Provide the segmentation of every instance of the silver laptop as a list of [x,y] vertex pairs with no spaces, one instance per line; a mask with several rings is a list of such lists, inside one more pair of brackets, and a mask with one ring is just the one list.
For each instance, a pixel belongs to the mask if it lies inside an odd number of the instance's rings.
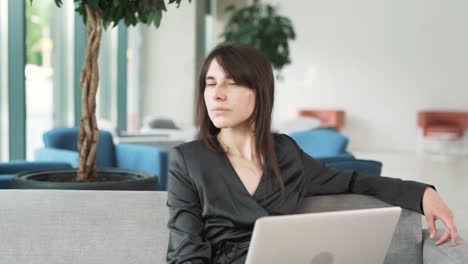
[[272,216],[260,218],[256,221],[247,257],[246,264],[339,264],[343,263],[350,264],[372,264],[383,263],[402,209],[398,207],[383,208],[304,214],[281,216]]

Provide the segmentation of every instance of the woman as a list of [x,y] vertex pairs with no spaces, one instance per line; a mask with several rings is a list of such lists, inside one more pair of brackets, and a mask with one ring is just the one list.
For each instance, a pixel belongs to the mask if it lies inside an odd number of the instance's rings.
[[355,193],[374,196],[388,203],[425,214],[432,238],[435,232],[435,219],[441,219],[445,225],[445,232],[436,244],[438,245],[451,238],[452,244],[456,243],[456,231],[453,214],[438,195],[433,186],[417,182],[384,177],[372,177],[352,171],[341,171],[328,167],[304,153],[288,135],[271,133],[271,116],[274,98],[274,80],[271,64],[257,49],[245,45],[231,44],[220,46],[213,50],[204,63],[200,77],[197,116],[200,127],[199,140],[180,145],[171,151],[168,185],[168,205],[170,213],[169,224],[170,236],[167,257],[167,263],[244,263],[255,220],[264,216],[290,214],[295,212],[305,197],[318,194]]

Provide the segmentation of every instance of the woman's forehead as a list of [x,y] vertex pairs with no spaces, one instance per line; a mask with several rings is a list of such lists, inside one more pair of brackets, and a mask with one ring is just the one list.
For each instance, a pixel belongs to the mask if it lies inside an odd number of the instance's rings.
[[206,73],[205,79],[229,79],[233,78],[229,75],[231,74],[226,73],[219,63],[215,60],[217,59],[213,59],[210,64],[208,68],[207,75]]

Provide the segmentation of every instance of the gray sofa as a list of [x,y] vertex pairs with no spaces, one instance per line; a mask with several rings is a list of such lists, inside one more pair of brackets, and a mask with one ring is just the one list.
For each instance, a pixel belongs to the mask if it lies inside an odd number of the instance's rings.
[[[1,190],[0,195],[0,263],[19,264],[45,263],[52,264],[64,263],[73,264],[77,263],[124,264],[154,264],[165,263],[165,257],[168,240],[167,224],[166,192],[135,191],[82,191],[60,190]],[[404,209],[387,255],[385,263],[423,263],[427,264],[438,263],[448,264],[455,263],[468,263],[468,247],[461,238],[457,247],[452,247],[447,243],[435,248],[433,240],[427,238],[427,233],[421,229],[421,215]],[[307,198],[300,212],[316,212],[383,207],[390,206],[372,197],[350,194],[319,196]]]

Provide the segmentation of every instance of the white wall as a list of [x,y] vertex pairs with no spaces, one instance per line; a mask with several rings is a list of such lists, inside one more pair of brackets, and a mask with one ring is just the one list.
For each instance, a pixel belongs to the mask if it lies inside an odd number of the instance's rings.
[[141,81],[142,89],[142,98],[141,117],[149,116],[153,116],[161,118],[171,118],[180,126],[192,125],[194,112],[194,97],[196,73],[195,66],[195,37],[196,27],[195,23],[196,5],[193,3],[183,2],[178,9],[172,4],[167,6],[168,12],[164,12],[160,28],[150,27],[144,27],[142,30],[142,50],[141,63],[142,77]]
[[344,132],[350,139],[350,148],[357,150],[414,150],[416,142],[416,112],[421,109],[457,109],[468,110],[468,17],[465,12],[468,8],[468,1],[462,0],[443,1],[439,0],[334,0],[323,1],[317,0],[296,0],[288,1],[268,0],[264,2],[279,3],[280,13],[291,18],[296,29],[297,40],[291,44],[292,64],[284,69],[284,81],[277,84],[274,120],[278,122],[294,116],[299,108],[341,108],[347,111],[347,123]]
[[[417,130],[416,125],[416,112],[421,109],[457,109],[468,110],[468,15],[468,1],[462,0],[330,0],[326,1],[314,0],[263,0],[280,6],[280,13],[292,18],[298,38],[291,44],[292,64],[283,69],[284,81],[277,83],[273,121],[280,122],[295,116],[299,108],[340,108],[346,110],[347,122],[344,133],[350,137],[350,150],[415,150]],[[197,77],[195,66],[195,33],[196,5],[184,2],[179,9],[169,4],[169,13],[164,13],[161,29],[147,28],[143,30],[142,59],[142,116],[153,115],[174,119],[179,125],[190,125],[193,121],[195,81]],[[223,0],[214,5],[216,17],[213,35],[217,36],[225,19],[220,11],[228,3],[235,0]],[[244,3],[249,1],[243,0],[238,3]]]

